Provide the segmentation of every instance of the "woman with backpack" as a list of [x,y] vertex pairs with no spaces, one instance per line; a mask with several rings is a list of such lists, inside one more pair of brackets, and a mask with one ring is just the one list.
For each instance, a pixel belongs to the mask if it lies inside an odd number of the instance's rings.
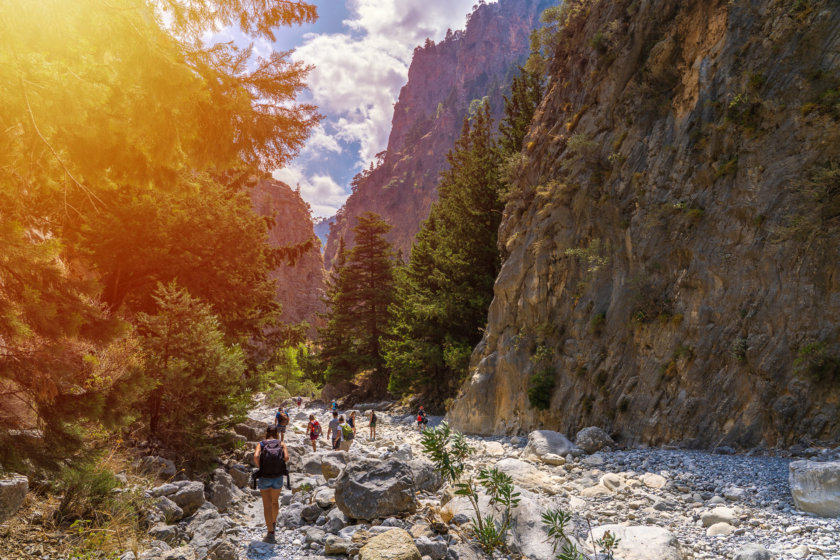
[[313,451],[313,453],[317,451],[316,443],[322,433],[322,429],[319,423],[315,418],[314,414],[310,414],[309,418],[309,422],[307,428],[307,435],[309,436]]
[[376,431],[377,416],[374,410],[371,410],[370,421],[369,425],[370,431],[370,439],[375,441]]
[[421,405],[419,408],[418,416],[417,417],[418,431],[422,432],[428,425],[428,420],[426,416],[426,412],[424,411],[424,407]]
[[355,420],[354,418],[355,412],[352,412],[349,416],[346,424],[342,423],[343,417],[340,418],[340,427],[342,434],[342,441],[340,447],[341,450],[345,451],[349,451],[355,436]]
[[267,529],[267,533],[263,540],[268,543],[275,543],[275,525],[279,510],[279,498],[282,492],[284,475],[287,479],[286,488],[291,489],[287,463],[289,459],[288,451],[284,443],[279,440],[277,427],[269,426],[266,431],[266,439],[257,444],[254,455],[254,462],[257,468],[257,486],[261,493]]

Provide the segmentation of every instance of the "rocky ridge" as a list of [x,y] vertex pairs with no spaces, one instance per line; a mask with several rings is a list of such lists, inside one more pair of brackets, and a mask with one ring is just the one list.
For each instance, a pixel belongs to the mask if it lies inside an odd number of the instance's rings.
[[[547,93],[525,141],[517,187],[506,207],[499,236],[503,259],[484,337],[473,353],[469,377],[448,413],[453,425],[466,432],[509,435],[544,428],[572,434],[585,427],[598,424],[623,444],[672,444],[690,448],[781,446],[837,441],[840,436],[840,330],[836,261],[838,238],[836,169],[840,160],[837,94],[840,78],[840,7],[828,1],[747,3],[718,0],[584,1],[567,1],[568,23],[558,39]],[[529,388],[546,398],[531,402]]]
[[387,238],[406,257],[423,220],[428,217],[431,205],[436,200],[439,174],[446,164],[446,155],[461,131],[462,123],[472,101],[487,96],[495,118],[500,117],[503,107],[503,95],[507,92],[517,64],[524,62],[529,52],[529,35],[544,8],[552,4],[551,0],[502,0],[491,4],[480,3],[470,16],[465,30],[448,33],[444,41],[437,44],[430,42],[415,49],[407,81],[395,106],[388,146],[381,154],[374,168],[363,172],[351,195],[336,217],[325,250],[325,262],[328,269],[335,256],[340,238],[344,237],[348,247],[353,245],[351,228],[355,226],[355,218],[367,211],[377,212],[393,226]]
[[272,246],[281,247],[297,245],[315,239],[313,246],[302,254],[294,266],[281,266],[270,273],[277,281],[277,300],[282,306],[282,320],[290,324],[306,321],[312,325],[316,320],[316,314],[324,310],[321,298],[324,287],[324,268],[320,244],[315,235],[309,207],[299,193],[286,184],[276,180],[264,178],[255,183],[250,190],[252,203],[257,213],[273,219],[273,225],[269,232],[269,241]]

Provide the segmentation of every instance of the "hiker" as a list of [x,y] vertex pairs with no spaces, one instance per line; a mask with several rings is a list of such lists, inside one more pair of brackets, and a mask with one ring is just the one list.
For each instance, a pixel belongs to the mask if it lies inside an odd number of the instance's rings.
[[297,399],[297,405],[300,409],[302,406],[302,397],[298,396]]
[[331,404],[331,410],[335,412],[337,412],[338,405],[336,401],[334,399]]
[[352,412],[348,418],[347,423],[343,423],[343,416],[339,418],[339,423],[342,435],[342,441],[340,447],[341,451],[349,451],[355,436],[355,428],[354,426],[355,422],[354,418],[355,412]]
[[285,433],[286,429],[289,423],[290,419],[288,415],[281,406],[275,415],[274,425],[279,432],[280,436],[280,441],[284,443]]
[[320,424],[315,418],[314,414],[310,414],[309,418],[309,422],[307,428],[307,435],[309,436],[313,451],[313,453],[317,451],[316,445],[317,441],[322,433],[322,429]]
[[369,425],[370,431],[370,439],[375,441],[376,434],[376,430],[377,416],[375,410],[371,410],[370,421]]
[[428,420],[426,414],[422,405],[419,408],[417,419],[418,427],[418,431],[422,431],[428,424]]
[[278,440],[278,429],[274,426],[269,426],[266,430],[266,439],[258,443],[254,455],[254,462],[257,467],[257,486],[260,491],[263,503],[264,514],[267,528],[267,533],[263,540],[268,543],[275,543],[275,524],[279,511],[279,498],[282,492],[284,474],[287,478],[286,488],[291,489],[287,465],[289,457],[285,444]]
[[333,419],[329,422],[328,429],[328,438],[332,446],[333,450],[339,450],[340,445],[341,441],[341,431],[339,425],[338,411],[333,411],[332,415]]

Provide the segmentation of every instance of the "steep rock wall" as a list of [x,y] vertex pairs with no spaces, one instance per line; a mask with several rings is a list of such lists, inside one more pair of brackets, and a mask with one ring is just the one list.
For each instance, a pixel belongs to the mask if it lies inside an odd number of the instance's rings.
[[[323,310],[322,298],[324,287],[324,273],[323,260],[320,250],[320,243],[317,238],[312,248],[303,254],[293,266],[282,266],[272,272],[272,277],[277,278],[277,299],[282,306],[282,320],[288,323],[297,323],[304,320],[314,325],[317,319],[315,315]],[[286,184],[276,180],[264,178],[258,181],[251,189],[251,200],[257,214],[274,218],[274,224],[269,233],[269,242],[276,247],[292,246],[303,243],[316,237],[313,228],[313,223],[308,205],[299,194]]]
[[571,435],[584,426],[601,425],[627,444],[678,444],[691,447],[776,445],[837,439],[840,432],[840,270],[840,141],[840,8],[835,2],[625,0],[569,2],[571,16],[553,58],[549,90],[525,142],[518,189],[506,208],[499,236],[504,263],[497,281],[484,338],[473,353],[471,375],[447,415],[457,429],[479,433],[512,433],[547,427]]
[[428,217],[431,205],[436,200],[439,174],[446,164],[446,156],[460,133],[462,122],[472,100],[487,96],[496,118],[500,117],[503,107],[503,98],[516,71],[516,65],[523,62],[529,51],[529,34],[538,22],[538,16],[551,0],[502,0],[493,4],[481,5],[471,14],[466,30],[449,34],[443,42],[415,48],[407,83],[402,89],[395,108],[388,145],[373,170],[367,170],[353,188],[353,192],[337,216],[325,248],[325,262],[328,269],[335,256],[340,238],[344,235],[348,248],[353,244],[352,231],[357,217],[367,211],[377,212],[392,225],[388,240],[407,257],[420,224]]

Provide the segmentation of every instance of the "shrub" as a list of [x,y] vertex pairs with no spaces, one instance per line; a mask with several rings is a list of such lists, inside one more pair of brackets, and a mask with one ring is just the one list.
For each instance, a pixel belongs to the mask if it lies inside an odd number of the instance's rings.
[[561,510],[550,510],[542,515],[542,522],[548,534],[548,540],[552,542],[553,550],[558,560],[614,560],[615,548],[619,541],[608,530],[601,539],[595,539],[590,528],[588,542],[592,542],[594,549],[593,555],[586,554],[578,550],[576,542],[567,534],[567,526],[572,519],[572,515]]
[[729,353],[732,358],[739,362],[744,362],[746,359],[746,354],[748,347],[748,342],[746,338],[739,336],[731,344]]
[[603,331],[606,321],[606,316],[604,312],[599,312],[592,316],[589,323],[589,330],[593,335],[599,336]]
[[58,478],[58,489],[63,495],[56,513],[58,521],[81,519],[89,518],[112,499],[112,490],[117,487],[118,482],[113,473],[106,469],[97,465],[94,461],[84,461],[68,467],[61,471]]
[[556,371],[553,367],[547,366],[540,369],[532,375],[529,381],[528,396],[531,406],[539,410],[546,410],[550,408],[552,394],[556,384]]
[[828,381],[840,378],[840,358],[830,354],[824,342],[812,342],[800,347],[793,365],[795,374],[800,375],[806,375],[811,377],[817,381]]
[[748,94],[741,93],[734,96],[728,105],[725,114],[725,120],[733,123],[746,129],[753,130],[759,127],[760,121],[760,111],[762,106],[760,102],[752,100]]

